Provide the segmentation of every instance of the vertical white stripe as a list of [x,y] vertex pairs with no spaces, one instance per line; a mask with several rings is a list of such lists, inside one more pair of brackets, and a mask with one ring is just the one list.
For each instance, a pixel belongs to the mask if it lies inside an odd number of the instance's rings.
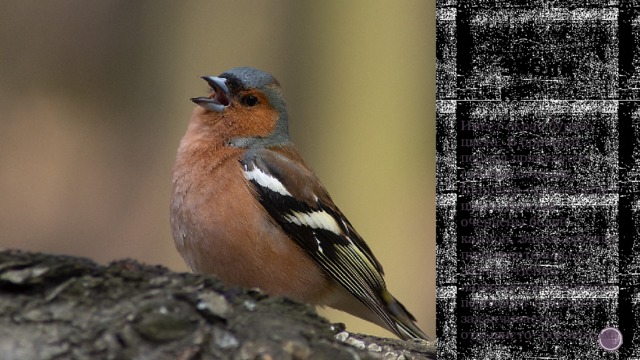
[[292,196],[280,181],[273,177],[263,172],[257,167],[250,171],[243,170],[244,176],[247,180],[253,180],[257,182],[261,186],[269,189],[282,195],[287,196]]

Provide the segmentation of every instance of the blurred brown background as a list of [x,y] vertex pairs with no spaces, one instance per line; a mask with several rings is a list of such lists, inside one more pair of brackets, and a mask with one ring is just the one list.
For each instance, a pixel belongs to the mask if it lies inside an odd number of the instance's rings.
[[[0,10],[0,247],[79,255],[104,263],[127,257],[181,271],[187,270],[173,246],[168,219],[172,166],[178,142],[186,128],[192,108],[190,97],[206,95],[207,86],[198,76],[215,75],[235,66],[249,65],[271,72],[280,80],[288,99],[292,136],[333,197],[384,265],[390,290],[412,311],[427,334],[435,335],[435,2],[427,0],[376,1],[246,0],[211,1],[43,0],[2,0]],[[336,312],[330,312],[331,320],[346,322],[350,330],[389,336],[377,327]]]

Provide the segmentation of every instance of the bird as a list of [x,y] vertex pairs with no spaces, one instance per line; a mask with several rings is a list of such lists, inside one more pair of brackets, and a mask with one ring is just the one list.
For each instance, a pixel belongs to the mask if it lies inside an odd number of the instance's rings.
[[170,222],[176,248],[193,272],[214,274],[226,284],[248,288],[258,288],[271,295],[280,295],[317,306],[327,306],[349,313],[387,329],[402,339],[430,339],[417,325],[414,316],[387,290],[382,266],[366,243],[335,204],[315,173],[306,163],[289,137],[286,103],[279,81],[271,74],[252,67],[236,67],[217,76],[201,76],[210,88],[209,96],[190,98],[195,105],[185,134],[180,141],[173,170]]

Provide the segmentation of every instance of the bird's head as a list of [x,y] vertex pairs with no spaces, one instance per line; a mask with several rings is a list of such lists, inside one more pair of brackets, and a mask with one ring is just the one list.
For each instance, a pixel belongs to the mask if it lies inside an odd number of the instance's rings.
[[272,75],[257,69],[249,67],[238,67],[225,72],[217,76],[205,76],[201,77],[211,86],[211,93],[206,97],[198,97],[190,99],[199,106],[193,115],[198,124],[210,127],[215,133],[227,146],[244,148],[276,146],[285,144],[289,142],[286,107],[279,83]]

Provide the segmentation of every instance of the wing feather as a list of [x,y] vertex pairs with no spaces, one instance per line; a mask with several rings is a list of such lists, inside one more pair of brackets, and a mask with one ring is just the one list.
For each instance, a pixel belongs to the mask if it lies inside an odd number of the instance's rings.
[[248,151],[241,161],[246,178],[250,183],[259,202],[276,223],[332,278],[344,287],[366,306],[390,324],[394,323],[385,310],[384,301],[381,297],[386,291],[382,267],[367,245],[336,206],[313,172],[299,161],[293,161],[289,157],[274,150],[257,149]]

